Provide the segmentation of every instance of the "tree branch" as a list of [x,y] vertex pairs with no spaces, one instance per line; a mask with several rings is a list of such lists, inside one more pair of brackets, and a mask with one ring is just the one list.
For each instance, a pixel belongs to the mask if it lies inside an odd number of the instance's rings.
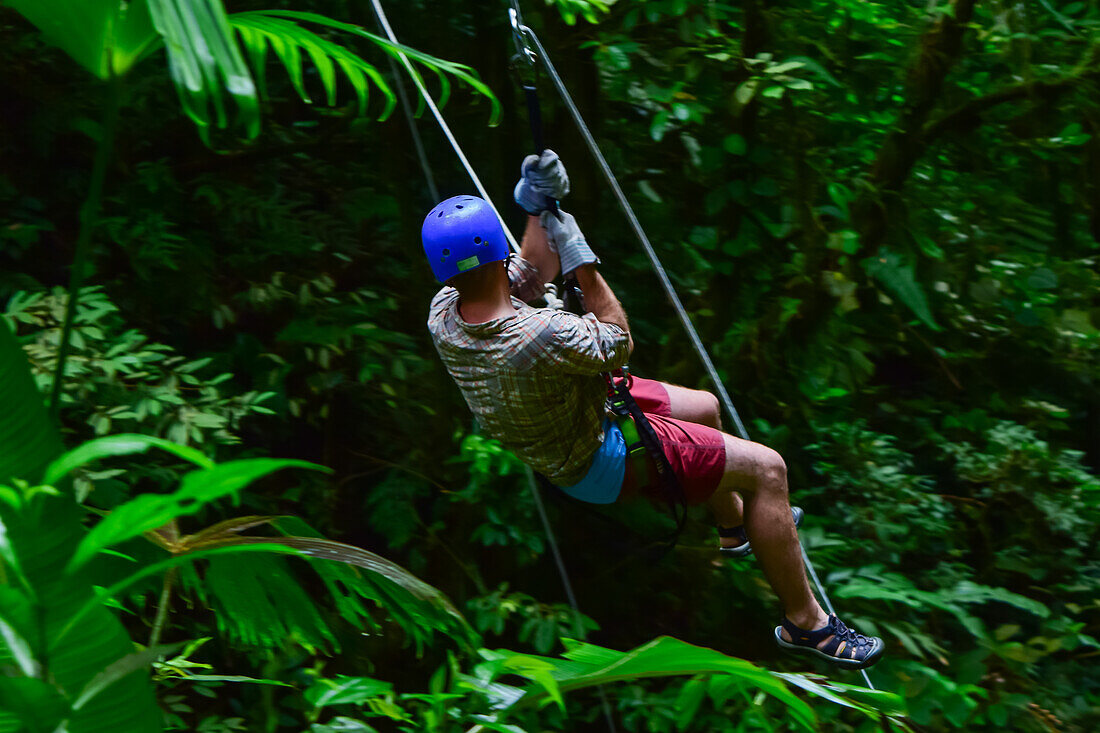
[[921,134],[921,141],[925,146],[945,132],[954,128],[971,129],[979,124],[981,115],[991,109],[1002,104],[1026,98],[1039,98],[1050,100],[1069,90],[1075,85],[1085,80],[1086,75],[1077,74],[1053,81],[1027,82],[1005,88],[971,100],[959,106],[935,120],[925,125]]

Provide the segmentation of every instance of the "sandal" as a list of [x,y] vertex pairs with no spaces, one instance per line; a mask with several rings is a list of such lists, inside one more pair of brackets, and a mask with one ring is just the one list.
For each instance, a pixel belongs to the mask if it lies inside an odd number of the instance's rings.
[[[863,669],[876,663],[882,656],[885,646],[881,638],[864,636],[848,628],[834,615],[830,613],[827,625],[819,629],[809,631],[800,628],[784,617],[780,626],[776,627],[774,633],[778,645],[783,648],[813,654],[833,664],[849,669]],[[793,641],[786,641],[781,636],[781,629],[786,630]],[[821,649],[817,647],[823,640],[832,637]]]
[[[740,558],[750,555],[753,551],[743,525],[732,527],[718,527],[718,535],[723,538],[736,538],[742,540],[739,544],[727,547],[719,547],[719,551],[724,555],[735,558]],[[804,516],[803,510],[799,507],[791,507],[792,516],[796,529],[800,527]]]

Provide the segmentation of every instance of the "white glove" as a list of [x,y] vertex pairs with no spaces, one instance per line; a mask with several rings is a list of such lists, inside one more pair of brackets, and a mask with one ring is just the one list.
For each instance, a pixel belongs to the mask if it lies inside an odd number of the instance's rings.
[[558,254],[563,276],[567,276],[582,265],[592,263],[599,264],[600,260],[587,243],[574,217],[566,212],[559,211],[560,219],[549,211],[544,211],[540,216],[540,224],[546,230],[550,249]]

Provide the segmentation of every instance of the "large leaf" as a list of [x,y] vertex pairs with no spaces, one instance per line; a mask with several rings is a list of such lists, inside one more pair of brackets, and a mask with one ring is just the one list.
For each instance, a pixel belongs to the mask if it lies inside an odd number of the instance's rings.
[[916,280],[913,267],[904,263],[899,255],[884,248],[874,257],[868,258],[862,262],[867,272],[881,283],[907,306],[927,325],[934,330],[940,330],[932,316],[924,290]]
[[46,37],[94,75],[102,79],[123,75],[157,44],[158,37],[152,25],[146,0],[79,0],[6,0],[6,4],[14,8],[41,30]]
[[0,421],[0,485],[16,477],[35,482],[39,480],[45,467],[62,450],[59,434],[49,421],[42,396],[36,389],[26,356],[5,320],[0,319],[0,402],[5,407]]
[[185,475],[178,490],[168,495],[143,494],[117,507],[84,538],[68,566],[68,571],[73,572],[81,567],[96,554],[106,548],[157,528],[180,516],[194,513],[207,503],[236,492],[255,480],[276,470],[293,467],[321,470],[329,469],[305,461],[259,458],[223,463],[212,468],[191,472]]
[[0,730],[4,730],[3,716],[10,715],[14,717],[21,733],[52,733],[68,715],[69,707],[61,693],[57,688],[39,679],[24,677],[0,677]]
[[502,655],[499,659],[503,671],[527,677],[535,682],[515,704],[525,704],[580,688],[640,678],[708,673],[730,675],[749,686],[774,698],[785,705],[792,721],[806,730],[814,729],[816,722],[812,709],[784,684],[798,678],[798,686],[821,698],[859,710],[870,717],[877,717],[882,713],[894,714],[905,708],[899,696],[884,692],[869,692],[858,701],[843,697],[844,688],[830,688],[828,683],[820,684],[800,675],[782,675],[759,668],[749,662],[669,637],[661,637],[631,651],[621,652],[582,642],[568,641],[564,659],[523,655]]
[[[37,492],[19,507],[0,501],[0,518],[5,524],[23,573],[34,592],[34,604],[28,620],[23,611],[20,626],[34,625],[31,634],[44,643],[29,647],[48,662],[49,680],[72,701],[109,667],[133,652],[133,643],[118,619],[98,601],[90,581],[83,576],[65,574],[64,569],[85,531],[81,525],[86,512],[68,495]],[[152,733],[161,730],[161,719],[147,675],[130,674],[111,684],[110,694],[94,697],[69,718],[68,730],[78,733]],[[25,728],[9,712],[0,712],[0,733],[14,733]],[[43,710],[48,712],[51,703],[44,699]]]
[[204,468],[211,468],[215,465],[213,461],[196,449],[153,436],[137,434],[118,434],[88,441],[67,452],[48,465],[42,483],[55,484],[71,471],[91,461],[106,457],[142,453],[153,447],[159,448]]
[[392,561],[361,548],[325,539],[304,521],[296,517],[282,517],[274,523],[275,529],[288,536],[279,541],[294,540],[285,544],[300,551],[309,559],[322,560],[311,564],[338,600],[338,607],[348,620],[354,620],[355,613],[348,615],[342,601],[352,604],[358,596],[376,603],[420,645],[421,639],[427,640],[432,630],[439,631],[452,638],[465,639],[472,644],[478,642],[477,635],[445,595]]
[[[478,636],[442,592],[385,558],[361,548],[323,538],[304,521],[293,517],[279,517],[272,523],[282,533],[310,536],[262,537],[243,537],[222,533],[210,535],[204,541],[188,543],[199,549],[267,546],[288,548],[308,560],[327,587],[341,616],[350,624],[378,628],[362,600],[376,603],[389,618],[399,624],[420,649],[435,630],[475,645]],[[262,518],[247,518],[250,525]],[[255,602],[263,602],[257,595]],[[206,534],[200,531],[194,537]]]

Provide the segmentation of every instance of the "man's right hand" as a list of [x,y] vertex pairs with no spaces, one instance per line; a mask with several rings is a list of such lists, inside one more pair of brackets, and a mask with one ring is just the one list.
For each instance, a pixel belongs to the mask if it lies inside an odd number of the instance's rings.
[[567,277],[580,266],[591,263],[598,264],[600,261],[586,241],[574,217],[566,212],[559,210],[558,216],[549,211],[544,211],[540,216],[540,223],[547,233],[548,243],[551,250],[557,252],[561,265],[561,273]]

